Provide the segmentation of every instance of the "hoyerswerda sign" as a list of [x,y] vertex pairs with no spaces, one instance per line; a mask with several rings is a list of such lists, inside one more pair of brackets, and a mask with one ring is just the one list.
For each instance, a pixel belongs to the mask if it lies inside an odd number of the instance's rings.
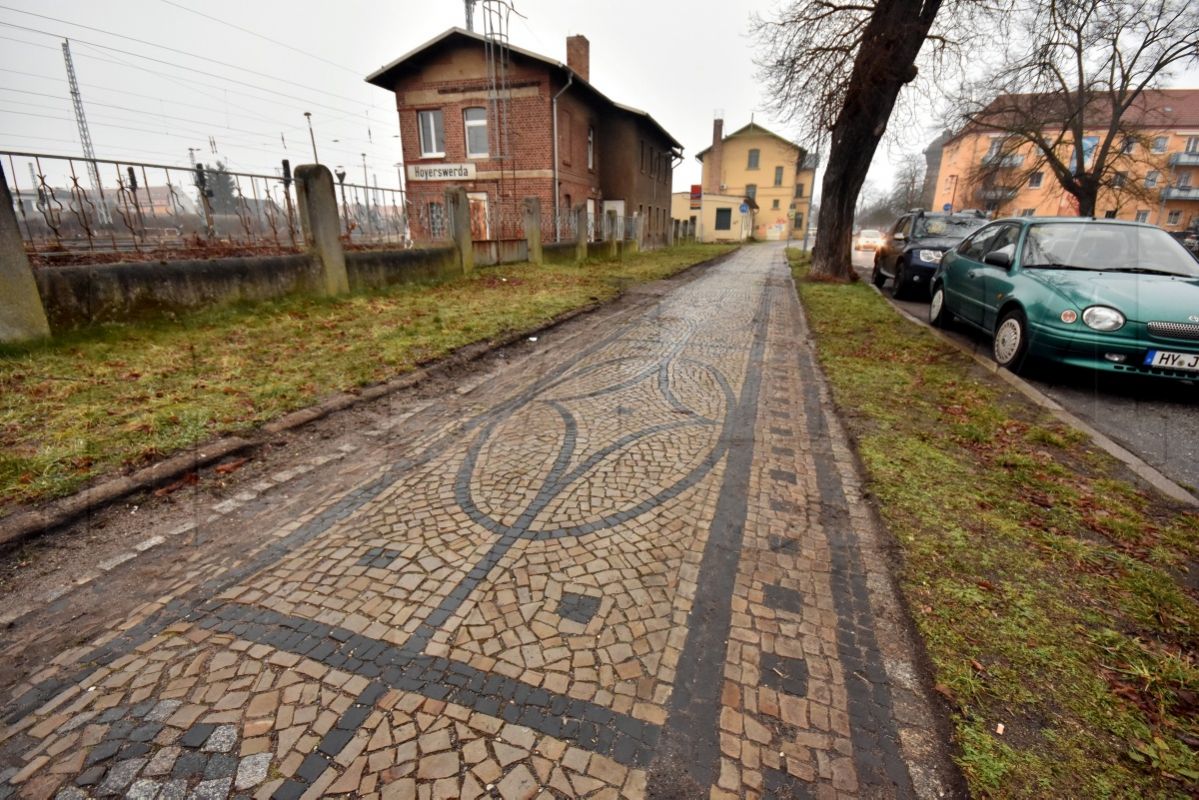
[[476,167],[474,163],[441,163],[437,164],[407,164],[407,177],[409,181],[441,181],[474,180],[476,176]]

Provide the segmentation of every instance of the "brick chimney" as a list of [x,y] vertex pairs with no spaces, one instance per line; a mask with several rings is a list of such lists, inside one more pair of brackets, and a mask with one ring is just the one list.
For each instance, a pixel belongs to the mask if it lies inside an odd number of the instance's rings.
[[568,36],[566,41],[567,51],[567,66],[585,80],[589,82],[589,40],[583,35]]
[[713,138],[711,147],[706,157],[704,166],[707,179],[703,190],[707,193],[721,194],[722,159],[723,151],[723,121],[722,117],[715,117],[713,124]]

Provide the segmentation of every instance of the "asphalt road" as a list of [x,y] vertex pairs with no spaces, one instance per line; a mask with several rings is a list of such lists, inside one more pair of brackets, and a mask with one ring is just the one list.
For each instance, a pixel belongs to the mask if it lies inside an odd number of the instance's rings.
[[[1199,486],[1199,384],[1108,376],[1085,371],[1054,367],[1052,371],[1042,368],[1023,375],[1032,385],[1178,483],[1194,492]],[[958,325],[947,333],[985,357],[990,358],[990,339]],[[889,282],[883,289],[884,295],[898,306],[922,320],[927,318],[927,301],[896,301],[891,298]],[[855,252],[853,262],[859,273],[868,281],[873,262],[873,252]]]

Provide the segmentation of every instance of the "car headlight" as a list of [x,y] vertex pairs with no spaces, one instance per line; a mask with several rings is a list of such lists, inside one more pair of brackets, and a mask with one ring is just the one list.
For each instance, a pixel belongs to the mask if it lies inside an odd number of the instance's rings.
[[922,249],[918,251],[918,256],[921,261],[933,264],[938,264],[942,261],[943,251]]
[[1105,306],[1092,306],[1084,310],[1082,317],[1085,324],[1090,328],[1101,331],[1115,331],[1122,327],[1126,320],[1121,312],[1113,308]]

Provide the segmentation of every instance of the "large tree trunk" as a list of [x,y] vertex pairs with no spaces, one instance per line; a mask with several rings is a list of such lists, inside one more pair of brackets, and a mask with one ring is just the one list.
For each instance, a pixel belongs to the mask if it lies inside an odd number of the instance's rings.
[[832,129],[830,152],[823,181],[817,238],[813,252],[812,274],[847,280],[851,273],[851,243],[855,205],[875,151],[884,133],[900,89],[916,76],[915,60],[941,4],[941,0],[878,0],[856,56],[844,105]]

